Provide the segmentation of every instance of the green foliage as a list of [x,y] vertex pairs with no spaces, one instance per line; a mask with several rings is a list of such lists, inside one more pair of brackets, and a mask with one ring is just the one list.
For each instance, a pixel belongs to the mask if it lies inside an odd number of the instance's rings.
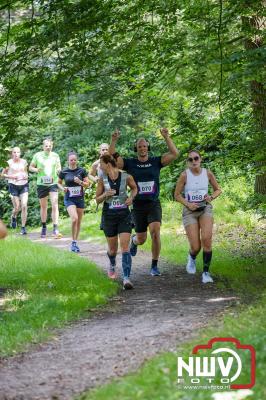
[[[110,131],[119,126],[123,135],[119,144],[119,152],[123,155],[131,155],[132,144],[136,137],[146,134],[151,140],[155,154],[160,154],[166,150],[163,142],[158,134],[158,127],[164,125],[171,129],[172,137],[181,151],[181,157],[162,173],[162,195],[171,198],[177,177],[185,166],[186,150],[196,147],[202,152],[206,163],[219,177],[225,177],[233,168],[246,177],[264,173],[265,141],[265,111],[263,114],[266,53],[263,44],[265,32],[255,20],[264,17],[261,0],[249,1],[163,1],[94,1],[86,0],[40,1],[8,1],[1,9],[0,20],[0,51],[2,55],[0,63],[1,82],[0,91],[0,158],[3,164],[8,157],[6,150],[14,144],[21,146],[27,160],[39,147],[44,136],[51,135],[55,141],[55,149],[64,161],[68,150],[74,148],[79,153],[81,166],[89,166],[96,157],[98,144],[109,139]],[[261,208],[261,199],[256,198],[249,205]],[[7,206],[0,200],[2,215],[6,214]],[[245,45],[255,37],[257,41],[253,47]],[[250,82],[257,83],[252,93]]]

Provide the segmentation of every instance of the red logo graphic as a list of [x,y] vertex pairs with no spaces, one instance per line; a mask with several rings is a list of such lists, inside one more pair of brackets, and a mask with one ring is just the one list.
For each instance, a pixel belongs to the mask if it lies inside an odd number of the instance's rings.
[[[236,350],[248,350],[250,353],[250,382],[246,384],[231,384],[230,387],[232,389],[245,389],[252,388],[255,384],[256,355],[254,347],[251,345],[242,345],[237,338],[223,338],[217,337],[212,339],[205,345],[198,345],[193,348],[192,354],[198,354],[199,350],[212,349],[214,344],[215,343],[219,343],[230,342],[234,344]],[[238,369],[237,378],[240,374],[242,369],[242,364],[240,359],[236,351],[231,350],[227,348],[219,348],[211,353],[213,354],[217,354],[221,352],[226,352],[230,353],[234,356],[238,363]]]

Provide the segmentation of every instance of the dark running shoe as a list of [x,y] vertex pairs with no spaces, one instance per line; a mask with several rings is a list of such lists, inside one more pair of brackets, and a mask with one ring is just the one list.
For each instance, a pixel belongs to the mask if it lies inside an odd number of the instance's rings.
[[153,276],[160,276],[161,274],[157,266],[156,267],[152,267],[150,271],[150,275]]
[[46,227],[42,227],[41,234],[41,238],[46,238],[47,230],[47,228]]
[[133,289],[133,285],[129,279],[130,278],[124,278],[123,281],[123,289],[125,290],[129,290]]
[[10,226],[12,229],[16,229],[17,225],[17,219],[15,217],[11,216],[11,221]]
[[130,248],[130,252],[131,256],[136,256],[137,252],[137,245],[133,242],[133,238],[137,236],[136,235],[132,235],[131,239]]

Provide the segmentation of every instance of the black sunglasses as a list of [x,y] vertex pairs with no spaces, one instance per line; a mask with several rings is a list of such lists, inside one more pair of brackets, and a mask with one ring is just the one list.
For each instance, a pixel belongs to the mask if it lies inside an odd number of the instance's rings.
[[199,160],[199,156],[194,156],[196,157],[190,157],[187,159],[189,162],[198,161]]

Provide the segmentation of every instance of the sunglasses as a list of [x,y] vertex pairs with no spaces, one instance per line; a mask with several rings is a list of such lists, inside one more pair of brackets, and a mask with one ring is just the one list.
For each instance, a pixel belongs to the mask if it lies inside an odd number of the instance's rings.
[[190,157],[187,159],[189,162],[198,161],[199,160],[199,156],[194,156],[196,157]]

